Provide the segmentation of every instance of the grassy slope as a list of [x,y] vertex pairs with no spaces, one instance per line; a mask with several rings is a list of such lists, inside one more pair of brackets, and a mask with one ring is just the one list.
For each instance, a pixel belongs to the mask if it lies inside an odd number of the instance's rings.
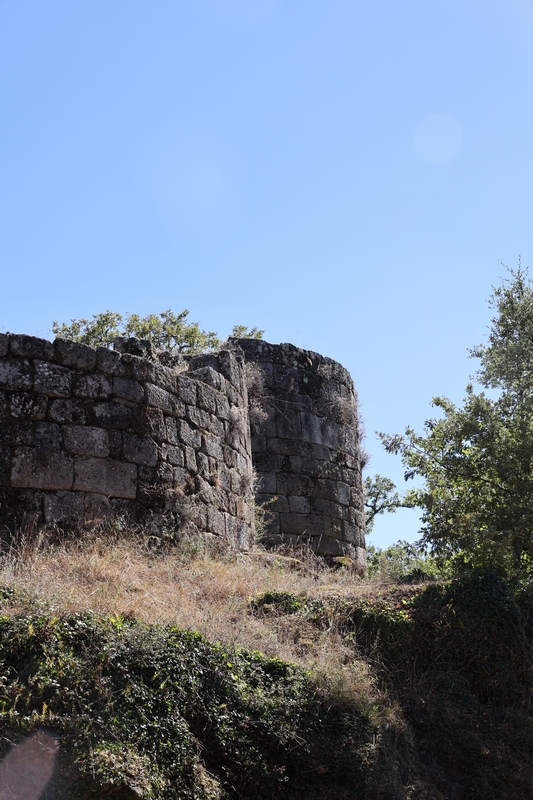
[[531,706],[533,621],[531,595],[516,596],[496,575],[475,576],[461,583],[402,588],[355,582],[347,570],[331,570],[310,556],[301,561],[276,555],[197,552],[186,546],[163,553],[148,551],[137,538],[108,533],[54,546],[30,536],[15,550],[4,553],[1,563],[3,617],[0,621],[0,702],[4,748],[44,726],[59,736],[61,743],[55,775],[44,796],[72,800],[107,797],[203,798],[391,798],[433,799],[529,798],[533,797],[533,719]]

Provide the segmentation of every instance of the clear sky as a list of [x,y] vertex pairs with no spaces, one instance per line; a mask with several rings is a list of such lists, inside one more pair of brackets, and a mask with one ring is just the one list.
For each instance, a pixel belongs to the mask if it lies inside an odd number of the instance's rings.
[[[52,321],[88,316],[107,309],[142,313],[189,308],[192,320],[225,336],[235,323],[264,328],[269,342],[287,341],[335,358],[351,371],[359,391],[372,459],[368,469],[403,483],[399,460],[382,452],[373,431],[401,432],[407,423],[419,429],[431,411],[431,397],[442,393],[459,402],[475,363],[468,360],[467,349],[482,340],[491,316],[486,301],[505,264],[530,263],[533,202],[533,5],[521,0],[373,0],[0,0],[0,329],[49,337]],[[379,521],[371,541],[383,547],[399,538],[417,539],[417,514],[408,510]]]

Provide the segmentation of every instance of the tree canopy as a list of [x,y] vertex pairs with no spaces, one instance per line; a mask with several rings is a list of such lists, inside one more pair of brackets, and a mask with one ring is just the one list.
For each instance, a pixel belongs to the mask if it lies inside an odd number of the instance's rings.
[[[72,319],[70,325],[54,321],[52,331],[56,336],[94,346],[112,347],[114,340],[118,337],[133,337],[151,341],[156,350],[193,355],[218,349],[222,343],[216,332],[202,330],[198,323],[188,321],[189,310],[185,310],[177,314],[168,309],[158,314],[149,314],[143,317],[137,314],[128,314],[124,317],[118,312],[106,311],[95,315],[90,319]],[[234,327],[231,335],[240,338],[262,338],[264,331],[254,327],[250,329],[246,326],[239,325]]]
[[404,435],[380,435],[388,452],[402,454],[406,480],[417,475],[425,479],[425,487],[411,491],[410,499],[423,509],[422,543],[428,545],[441,560],[450,559],[456,566],[496,568],[508,576],[521,577],[531,574],[533,551],[533,287],[527,271],[519,265],[493,292],[488,305],[495,310],[487,343],[471,349],[471,356],[480,360],[480,368],[475,376],[484,391],[476,392],[472,384],[468,384],[463,406],[457,406],[445,397],[433,398],[433,405],[442,413],[441,417],[427,420],[422,435],[407,427]]

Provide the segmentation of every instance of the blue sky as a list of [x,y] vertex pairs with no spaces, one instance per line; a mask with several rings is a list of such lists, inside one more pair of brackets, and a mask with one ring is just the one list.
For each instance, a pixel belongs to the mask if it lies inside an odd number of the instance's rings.
[[[49,336],[52,321],[88,316],[106,309],[144,313],[187,309],[203,327],[226,335],[235,323],[264,327],[268,341],[288,341],[336,358],[351,371],[359,391],[372,459],[368,469],[403,482],[399,460],[382,452],[373,432],[421,428],[434,395],[444,394],[459,402],[474,365],[466,349],[482,340],[490,319],[486,299],[504,271],[499,263],[530,262],[533,201],[533,155],[532,146],[533,6],[525,2],[387,0],[119,0],[0,0],[0,329]],[[379,521],[371,541],[384,546],[400,538],[417,539],[417,513],[408,510]]]

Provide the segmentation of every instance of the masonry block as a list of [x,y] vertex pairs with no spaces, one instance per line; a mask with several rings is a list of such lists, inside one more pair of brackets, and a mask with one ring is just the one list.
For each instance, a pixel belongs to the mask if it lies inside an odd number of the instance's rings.
[[88,426],[77,426],[65,425],[63,429],[64,446],[66,451],[72,454],[92,456],[103,458],[109,456],[109,435],[107,430],[101,428]]
[[135,499],[137,491],[137,467],[133,464],[102,458],[76,458],[74,464],[74,483],[73,488],[78,491],[99,493],[111,497],[130,499]]
[[28,488],[48,490],[71,490],[73,481],[73,459],[60,450],[51,450],[43,448],[32,448],[26,447],[16,449],[13,454],[10,483],[12,487]]

